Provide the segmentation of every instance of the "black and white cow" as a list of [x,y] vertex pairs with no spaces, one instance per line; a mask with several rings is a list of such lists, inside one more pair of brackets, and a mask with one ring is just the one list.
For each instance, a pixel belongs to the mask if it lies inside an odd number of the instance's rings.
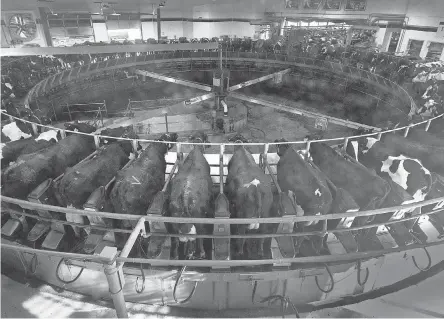
[[356,140],[350,141],[346,150],[348,154],[368,168],[375,171],[378,175],[386,179],[389,179],[404,189],[417,201],[423,201],[430,189],[432,183],[430,171],[422,165],[421,161],[398,153],[382,142],[373,137],[361,137]]
[[[235,151],[228,165],[228,174],[225,186],[225,191],[230,202],[230,212],[232,218],[263,218],[270,217],[270,213],[273,202],[273,196],[271,186],[271,179],[256,163],[251,153],[242,146],[235,146]],[[253,241],[242,238],[234,241],[235,245],[235,257],[243,256],[244,252],[244,243],[246,247],[246,253],[248,257],[252,258],[256,257],[256,252],[259,259],[264,256],[264,239],[258,240],[257,252],[251,249]],[[265,233],[269,231],[267,224],[253,223],[249,225],[239,225],[233,226],[236,234],[257,233]],[[229,140],[243,143],[247,140],[239,135],[238,135]]]

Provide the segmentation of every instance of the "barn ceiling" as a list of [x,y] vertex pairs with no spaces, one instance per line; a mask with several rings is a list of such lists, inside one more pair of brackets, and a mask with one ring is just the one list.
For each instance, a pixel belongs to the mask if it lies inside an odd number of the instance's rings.
[[[180,10],[191,11],[197,9],[206,10],[208,13],[232,11],[239,12],[239,11],[250,12],[256,8],[263,12],[263,9],[267,0],[111,0],[102,2],[109,3],[116,11],[125,12],[150,12],[162,2],[166,3],[162,10],[166,12],[171,11],[182,11]],[[21,10],[35,10],[39,7],[47,7],[56,12],[96,12],[98,8],[100,0],[9,0],[1,0],[2,11]]]

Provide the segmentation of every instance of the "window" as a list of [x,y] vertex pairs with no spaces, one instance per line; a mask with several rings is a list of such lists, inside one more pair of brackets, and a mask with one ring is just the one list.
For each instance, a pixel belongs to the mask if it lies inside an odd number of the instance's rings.
[[408,48],[407,51],[408,55],[417,56],[419,56],[423,45],[424,41],[416,40],[409,40]]
[[47,20],[54,47],[61,46],[71,46],[77,43],[82,43],[86,41],[94,42],[94,36],[90,14],[79,13],[81,14],[73,13],[60,13],[56,15],[50,14],[47,15]]
[[444,43],[435,42],[431,42],[429,45],[427,54],[426,58],[434,59],[438,59],[439,60],[443,52],[444,48]]

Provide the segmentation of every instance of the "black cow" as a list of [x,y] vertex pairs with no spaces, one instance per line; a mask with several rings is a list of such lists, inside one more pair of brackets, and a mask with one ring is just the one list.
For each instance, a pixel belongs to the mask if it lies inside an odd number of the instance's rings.
[[[374,174],[364,167],[358,164],[352,163],[346,160],[330,147],[326,144],[321,142],[311,144],[310,153],[313,159],[314,164],[318,166],[337,187],[344,189],[350,193],[358,205],[363,210],[368,210],[380,208],[391,189],[389,184],[380,177]],[[369,218],[365,217],[355,218],[355,222],[359,224],[364,224],[368,222]]]
[[89,136],[75,134],[69,136],[52,146],[41,150],[35,153],[23,155],[17,158],[16,162],[5,170],[3,175],[4,181],[4,186],[2,190],[6,196],[8,196],[25,199],[32,190],[48,178],[54,178],[60,175],[69,167],[74,165],[94,151],[94,139]]
[[63,207],[64,206],[72,206],[80,209],[93,191],[99,187],[106,185],[125,164],[129,161],[130,149],[125,150],[116,143],[112,143],[99,149],[96,155],[89,159],[72,167],[67,169],[60,181],[58,188]]
[[[282,191],[287,193],[303,210],[305,216],[324,215],[330,213],[333,198],[325,178],[321,172],[313,167],[308,163],[288,144],[282,144],[277,146],[278,152],[280,159],[277,165],[277,179]],[[300,230],[304,232],[304,226],[308,226],[316,224],[316,222],[297,223]],[[275,142],[286,142],[286,140],[282,139]],[[298,240],[298,245],[302,242]]]
[[[228,165],[228,174],[225,186],[225,191],[230,201],[230,213],[232,218],[265,218],[270,217],[271,208],[273,203],[273,196],[271,186],[271,179],[256,163],[252,155],[242,146],[235,146],[235,151]],[[249,225],[237,225],[233,226],[234,232],[242,235],[248,233],[268,233],[269,229],[267,224],[253,223]],[[246,244],[246,255],[250,258],[254,256],[251,246],[252,241],[242,238],[234,241],[236,249],[234,253],[235,257],[241,257],[244,253],[244,244]],[[264,255],[264,239],[259,239],[257,255],[261,259]],[[237,142],[245,143],[246,139],[238,135],[229,140]]]
[[[171,181],[171,186],[170,199],[168,209],[170,216],[175,217],[191,217],[210,218],[214,216],[214,210],[212,206],[212,187],[213,185],[210,173],[210,166],[203,155],[204,147],[196,145],[179,168],[178,171]],[[206,226],[201,224],[171,224],[172,232],[179,234],[204,234],[208,231]],[[198,258],[205,258],[205,252],[202,239],[179,238],[180,241],[185,242],[189,239],[189,243],[193,246],[190,250],[190,256],[193,252]],[[207,137],[203,132],[197,132],[189,138],[193,143],[206,143]]]
[[21,155],[33,153],[45,148],[50,147],[60,139],[60,132],[55,130],[51,130],[46,132],[42,133],[36,138],[32,137],[9,142],[3,145],[1,151],[1,165],[2,169],[8,166],[10,162],[14,161]]
[[[124,169],[118,172],[115,183],[110,194],[110,199],[116,213],[140,215],[145,215],[155,195],[163,188],[165,181],[165,172],[166,166],[165,155],[171,145],[163,143],[152,143],[139,155],[140,156]],[[177,133],[163,134],[158,141],[168,141],[175,142],[177,139]],[[123,226],[130,229],[132,225],[129,221],[122,221]]]

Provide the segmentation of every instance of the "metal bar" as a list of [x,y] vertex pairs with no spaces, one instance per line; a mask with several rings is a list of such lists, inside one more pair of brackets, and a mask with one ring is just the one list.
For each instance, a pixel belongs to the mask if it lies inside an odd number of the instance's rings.
[[312,118],[317,118],[321,116],[325,118],[330,122],[335,124],[344,126],[355,129],[364,128],[373,130],[377,131],[381,131],[381,129],[376,127],[337,118],[322,114],[312,112],[304,110],[297,108],[290,107],[280,104],[274,103],[259,99],[250,97],[242,94],[236,93],[231,93],[230,96],[238,99],[258,104],[281,110],[291,113]]
[[220,150],[219,175],[220,179],[219,184],[219,190],[220,194],[222,194],[224,193],[224,189],[223,176],[224,176],[223,169],[224,167],[223,162],[223,158],[225,147],[224,143],[220,145]]
[[[444,197],[398,206],[367,211],[363,211],[348,213],[333,214],[313,216],[287,217],[293,221],[297,222],[310,221],[316,221],[345,218],[350,217],[357,217],[377,215],[403,210],[416,208],[439,203],[444,201]],[[141,217],[129,214],[120,214],[105,212],[95,212],[69,208],[48,205],[37,203],[33,203],[23,200],[1,196],[1,201],[12,204],[16,204],[24,208],[35,210],[47,210],[55,212],[89,216],[95,216],[122,220],[126,219],[131,220],[137,220]],[[205,218],[197,218],[150,216],[145,216],[146,221],[157,221],[175,223],[191,223],[214,224],[226,223],[227,224],[240,224],[263,223],[277,223],[281,222],[281,218],[255,218],[249,219],[245,218],[221,220],[216,220]],[[435,210],[434,213],[441,210]]]
[[216,266],[221,267],[252,266],[273,264],[274,265],[286,265],[290,263],[304,264],[305,263],[332,263],[356,261],[362,259],[370,259],[386,255],[392,253],[401,252],[441,245],[444,245],[444,240],[425,244],[416,244],[381,250],[362,252],[334,255],[324,255],[304,257],[287,258],[277,259],[245,260],[167,260],[155,259],[133,258],[124,258],[118,257],[117,261],[136,263],[149,264],[153,266],[176,266],[199,267],[212,267]]
[[[172,237],[179,238],[177,237],[196,238],[209,238],[213,239],[224,238],[263,238],[288,237],[295,237],[316,236],[314,235],[322,236],[325,234],[324,230],[322,231],[316,231],[280,234],[256,234],[234,235],[201,235],[197,234],[193,235],[189,234],[178,234],[160,233],[146,232],[146,237],[150,237],[152,235],[163,237]],[[415,215],[411,217],[406,217],[399,219],[395,219],[385,222],[363,225],[365,226],[357,226],[346,228],[339,228],[332,230],[326,232],[328,233],[337,233],[376,228],[380,226],[385,226],[404,222],[406,221],[415,220],[422,216],[427,216],[439,212],[444,211],[444,209],[440,209],[438,210],[432,211],[419,215]],[[128,230],[102,227],[95,225],[88,225],[58,220],[57,223],[85,228],[97,229],[112,232],[126,233],[131,234],[133,230]],[[44,221],[53,221],[53,219],[14,210],[15,209],[8,209],[13,213]],[[327,180],[330,186],[332,181]]]
[[184,80],[178,78],[167,76],[153,72],[151,72],[143,70],[136,69],[134,73],[141,75],[147,76],[152,78],[162,80],[168,82],[182,85],[202,90],[210,92],[212,91],[212,87],[210,86],[204,85],[190,81]]
[[172,168],[169,175],[168,176],[166,180],[163,188],[162,189],[163,193],[164,192],[166,191],[169,184],[180,162],[180,160],[181,159],[177,158],[175,163]]
[[15,244],[9,244],[1,243],[2,249],[11,249],[15,251],[19,251],[23,252],[32,253],[30,254],[36,253],[69,259],[84,260],[92,261],[100,263],[109,263],[113,261],[108,258],[98,255],[89,255],[73,253],[69,253],[50,250],[45,250],[35,249],[28,247]]
[[[145,216],[142,217],[140,217],[130,236],[126,242],[119,256],[122,257],[127,257],[133,247],[135,242],[140,234],[146,235],[145,228]],[[123,261],[122,266],[124,263]]]
[[283,75],[288,73],[292,70],[290,68],[274,73],[251,80],[244,82],[228,88],[227,91],[230,92],[237,90],[244,87],[248,86],[265,81],[273,78],[281,74]]
[[180,50],[182,51],[210,49],[217,49],[219,44],[210,42],[208,43],[190,43],[168,44],[138,44],[123,46],[118,45],[96,46],[91,46],[57,47],[46,47],[24,48],[1,48],[0,56],[23,56],[46,55],[60,55],[83,54],[108,54],[132,52],[161,51],[176,51]]
[[276,177],[271,170],[271,169],[268,163],[268,160],[265,153],[263,160],[264,160],[264,163],[269,172],[272,179],[279,193],[283,192],[282,191],[277,181]]

